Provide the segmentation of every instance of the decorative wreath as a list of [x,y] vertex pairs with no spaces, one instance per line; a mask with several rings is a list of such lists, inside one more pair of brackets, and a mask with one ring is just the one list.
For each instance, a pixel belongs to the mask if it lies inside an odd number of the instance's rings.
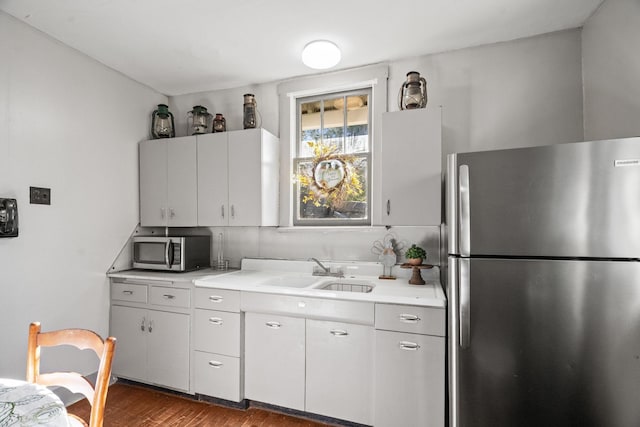
[[350,154],[337,153],[338,147],[334,144],[326,144],[311,141],[307,143],[312,150],[314,155],[311,166],[301,166],[296,177],[300,187],[307,187],[308,191],[302,198],[302,203],[312,202],[317,207],[339,207],[344,202],[350,199],[356,198],[362,194],[364,190],[357,172],[358,157]]

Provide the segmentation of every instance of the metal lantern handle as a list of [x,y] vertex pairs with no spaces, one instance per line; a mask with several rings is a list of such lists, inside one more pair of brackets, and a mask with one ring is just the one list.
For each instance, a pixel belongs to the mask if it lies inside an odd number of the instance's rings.
[[422,105],[423,109],[426,105],[427,103],[427,83],[425,78],[424,77],[420,77],[421,87],[422,97],[424,105]]
[[403,101],[403,93],[405,88],[408,83],[406,80],[401,86],[399,90],[398,97],[398,106],[400,110],[404,110],[406,108],[401,104],[403,104],[402,99]]

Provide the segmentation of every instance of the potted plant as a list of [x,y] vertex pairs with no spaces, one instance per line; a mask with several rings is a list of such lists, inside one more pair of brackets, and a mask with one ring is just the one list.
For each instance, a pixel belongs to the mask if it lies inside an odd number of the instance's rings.
[[421,265],[423,261],[427,255],[426,251],[422,248],[412,244],[412,246],[406,251],[405,256],[409,264],[414,265]]

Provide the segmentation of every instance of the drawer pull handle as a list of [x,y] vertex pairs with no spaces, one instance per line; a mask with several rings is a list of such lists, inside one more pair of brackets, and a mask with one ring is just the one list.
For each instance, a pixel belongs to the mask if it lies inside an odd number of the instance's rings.
[[211,367],[216,368],[221,368],[223,365],[223,363],[218,361],[209,361],[208,363]]
[[265,323],[266,326],[273,329],[277,329],[281,327],[281,324],[278,322],[274,321],[270,321]]
[[163,297],[167,299],[174,299],[175,297],[174,295],[168,294],[164,294]]
[[209,322],[216,325],[221,325],[223,324],[223,320],[221,318],[217,317],[211,317],[210,319],[209,317]]
[[344,330],[343,330],[334,329],[330,331],[331,334],[338,337],[341,336],[347,336],[348,334],[348,332]]
[[401,322],[408,323],[416,323],[421,320],[418,316],[409,314],[401,314],[399,317]]
[[209,296],[209,300],[212,302],[218,303],[223,301],[223,297],[219,296]]
[[133,295],[133,291],[129,290],[125,290],[124,289],[123,294],[128,295]]
[[411,351],[415,351],[419,349],[421,347],[416,343],[406,341],[402,341],[399,343],[399,347],[403,350]]

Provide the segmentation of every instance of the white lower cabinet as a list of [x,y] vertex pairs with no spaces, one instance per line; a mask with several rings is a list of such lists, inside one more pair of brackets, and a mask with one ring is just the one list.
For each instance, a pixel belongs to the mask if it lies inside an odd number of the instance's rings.
[[194,328],[193,376],[194,382],[194,392],[200,394],[237,402],[244,398],[243,393],[242,351],[241,338],[243,329],[241,315],[239,311],[239,303],[240,295],[239,291],[198,288],[195,295]]
[[429,307],[270,294],[226,289],[195,288],[179,282],[112,279],[110,334],[119,340],[113,363],[113,375],[177,390],[238,402],[247,399],[375,427],[443,427],[445,403],[445,308]]
[[269,314],[245,313],[245,398],[303,411],[305,407],[305,319]]
[[190,316],[186,314],[176,313],[114,305],[111,309],[111,322],[110,335],[117,337],[118,342],[113,364],[113,371],[114,375],[183,391],[189,391],[189,348]]
[[334,418],[370,425],[373,421],[373,407],[374,307],[372,303],[252,293],[242,293],[242,308],[245,312],[245,397],[249,399]]
[[190,392],[190,349],[191,319],[190,284],[148,280],[150,281],[111,279],[111,298],[110,335],[117,337],[117,348],[114,356],[112,370],[114,375],[125,378],[186,392]]
[[376,304],[375,358],[374,381],[375,386],[374,409],[374,426],[379,427],[444,427],[445,393],[445,364],[444,309],[383,304]]
[[373,422],[372,405],[374,328],[370,326],[307,319],[306,327],[306,411],[368,425]]

